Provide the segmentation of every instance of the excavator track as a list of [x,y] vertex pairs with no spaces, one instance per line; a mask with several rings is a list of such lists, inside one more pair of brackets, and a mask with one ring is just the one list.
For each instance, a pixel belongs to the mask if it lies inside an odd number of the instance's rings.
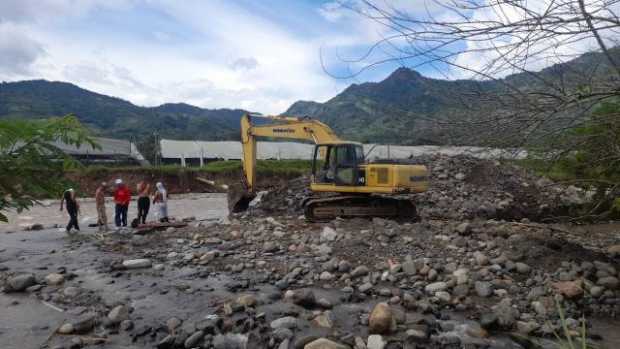
[[354,218],[358,217],[363,218],[374,217],[389,218],[399,220],[414,221],[418,218],[415,205],[412,200],[370,195],[366,196],[360,195],[350,195],[346,196],[335,196],[324,198],[309,198],[304,203],[304,213],[307,220],[315,222],[329,221],[338,217],[345,218]]

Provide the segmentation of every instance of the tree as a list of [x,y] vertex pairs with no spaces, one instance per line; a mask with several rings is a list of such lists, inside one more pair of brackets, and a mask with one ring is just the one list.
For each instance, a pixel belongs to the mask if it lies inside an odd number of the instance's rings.
[[[356,12],[381,27],[382,38],[370,46],[365,54],[350,59],[353,67],[352,76],[380,64],[395,62],[414,68],[425,66],[436,69],[438,74],[451,78],[472,78],[480,81],[480,87],[462,92],[463,113],[438,119],[436,123],[447,133],[455,133],[456,143],[475,135],[477,143],[486,143],[493,146],[527,146],[560,136],[568,129],[582,126],[597,105],[620,95],[620,51],[618,47],[620,32],[620,0],[428,0],[416,8],[401,6],[405,2],[382,0],[339,0],[341,7]],[[528,80],[524,83],[509,75],[524,72]],[[539,70],[554,63],[559,65],[554,71]],[[571,66],[564,63],[577,58],[579,63]]]
[[86,144],[94,148],[98,147],[91,137],[89,132],[84,128],[74,116],[69,115],[64,117],[45,120],[0,120],[0,221],[7,222],[7,217],[3,213],[10,209],[21,211],[30,207],[36,203],[38,198],[56,196],[62,191],[65,184],[64,173],[66,169],[77,166],[77,162],[57,148],[53,143],[58,142],[78,146]]

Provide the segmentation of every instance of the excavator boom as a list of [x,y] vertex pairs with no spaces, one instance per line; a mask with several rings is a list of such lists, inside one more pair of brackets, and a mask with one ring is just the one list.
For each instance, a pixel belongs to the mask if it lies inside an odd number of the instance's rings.
[[312,141],[316,144],[325,143],[342,142],[335,133],[325,124],[317,120],[306,118],[301,118],[281,116],[271,116],[253,115],[274,121],[274,123],[267,125],[252,125],[252,114],[245,114],[241,119],[241,140],[243,151],[243,169],[248,193],[253,193],[255,189],[256,173],[256,142],[257,137],[265,137]]

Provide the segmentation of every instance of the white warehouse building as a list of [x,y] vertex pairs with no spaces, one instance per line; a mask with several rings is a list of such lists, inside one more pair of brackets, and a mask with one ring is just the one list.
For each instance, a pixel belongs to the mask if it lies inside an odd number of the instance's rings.
[[[161,157],[163,164],[179,164],[183,166],[202,166],[209,162],[219,160],[240,160],[242,156],[242,149],[240,141],[187,141],[162,139],[160,143]],[[417,156],[431,154],[438,154],[455,155],[464,154],[482,158],[500,158],[504,157],[521,158],[527,156],[525,151],[506,150],[477,147],[431,146],[412,146],[364,144],[365,155],[370,159],[404,159]],[[268,142],[258,142],[257,149],[257,158],[263,160],[269,159],[278,160],[288,159],[311,160],[313,156],[314,144],[291,142]]]

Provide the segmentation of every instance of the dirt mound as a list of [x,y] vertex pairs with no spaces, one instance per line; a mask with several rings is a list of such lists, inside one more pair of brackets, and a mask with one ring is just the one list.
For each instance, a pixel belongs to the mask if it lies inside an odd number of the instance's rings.
[[[548,217],[570,214],[571,210],[585,202],[585,195],[575,187],[559,186],[520,167],[498,161],[481,159],[468,156],[452,156],[436,155],[416,158],[416,162],[426,164],[430,172],[430,187],[427,192],[411,196],[418,208],[418,212],[422,218],[457,219],[488,218],[518,220],[525,218],[535,221]],[[250,214],[258,215],[265,214],[282,214],[299,215],[303,214],[302,206],[305,199],[311,195],[308,176],[285,182],[279,187],[261,193],[250,206]]]

